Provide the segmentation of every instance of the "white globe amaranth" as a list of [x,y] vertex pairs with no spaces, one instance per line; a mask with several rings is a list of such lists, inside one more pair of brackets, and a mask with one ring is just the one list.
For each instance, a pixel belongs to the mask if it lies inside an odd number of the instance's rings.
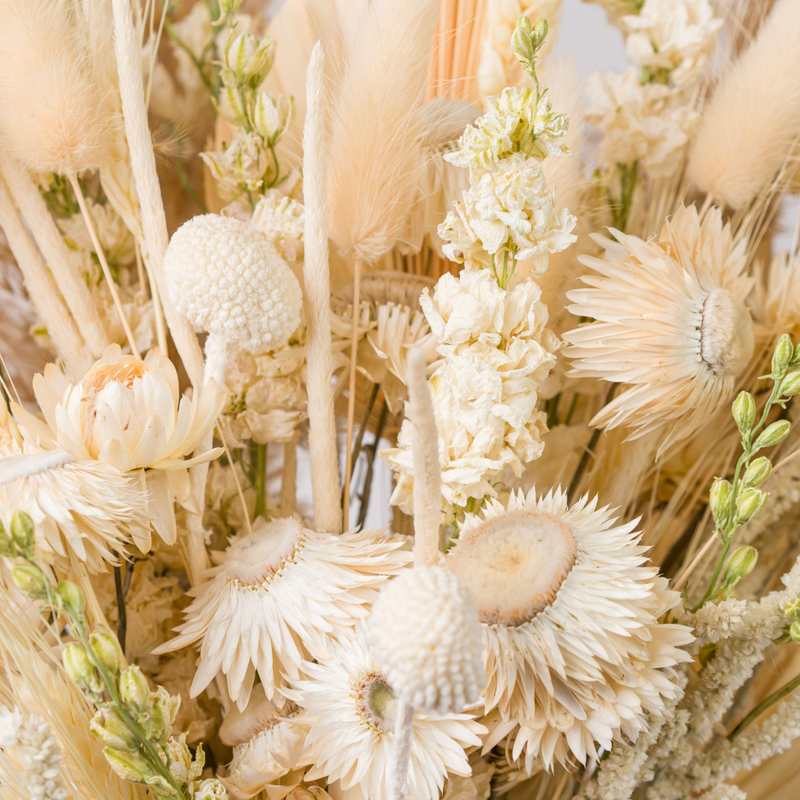
[[478,615],[470,593],[465,584],[452,573],[438,566],[407,569],[384,588],[374,606],[368,622],[368,640],[372,653],[393,689],[416,709],[425,712],[435,711],[441,714],[459,712],[479,699],[485,683],[482,636]]
[[233,218],[212,214],[193,217],[174,233],[164,256],[164,268],[169,298],[179,313],[211,334],[221,336],[227,344],[237,344],[252,352],[263,352],[283,346],[300,323],[302,295],[299,283],[288,265],[264,235],[250,224]]

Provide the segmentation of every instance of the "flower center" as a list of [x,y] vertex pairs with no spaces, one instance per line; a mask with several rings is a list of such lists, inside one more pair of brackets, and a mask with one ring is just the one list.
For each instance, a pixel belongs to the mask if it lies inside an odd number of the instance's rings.
[[396,696],[381,674],[372,673],[367,675],[356,683],[355,690],[356,706],[358,713],[367,725],[381,733],[392,733],[395,727],[397,704]]
[[294,555],[299,545],[302,531],[299,521],[291,518],[282,518],[267,522],[262,519],[256,522],[253,532],[235,541],[228,549],[224,569],[229,578],[248,586],[259,586],[276,574]]
[[220,737],[225,744],[235,747],[249,742],[262,733],[268,732],[283,720],[295,716],[299,710],[298,706],[289,700],[281,707],[268,700],[264,694],[256,687],[257,694],[250,702],[244,711],[240,711],[234,706],[225,717],[219,731]]
[[754,351],[754,336],[753,327],[749,312],[743,300],[725,289],[717,288],[710,293],[703,307],[701,329],[701,356],[712,372],[721,377],[736,377],[743,373]]
[[577,546],[570,530],[562,521],[547,514],[516,510],[490,520],[480,527],[469,532],[456,546],[448,558],[449,567],[470,589],[482,623],[514,626],[529,621],[553,602],[559,589],[575,563]]

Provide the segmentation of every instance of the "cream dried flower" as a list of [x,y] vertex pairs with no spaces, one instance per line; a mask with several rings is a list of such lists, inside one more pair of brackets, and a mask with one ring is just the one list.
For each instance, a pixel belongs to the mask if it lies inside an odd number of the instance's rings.
[[204,152],[200,155],[214,178],[219,184],[219,188],[235,197],[243,193],[259,193],[263,188],[265,174],[268,168],[268,152],[260,135],[239,129],[231,142],[224,150]]
[[642,86],[638,70],[632,67],[622,74],[607,72],[594,72],[587,81],[586,91],[590,104],[586,111],[586,119],[604,134],[597,153],[600,164],[607,167],[639,161],[650,176],[655,178],[671,175],[679,165],[688,141],[688,131],[700,116],[686,105],[680,92],[667,86],[651,83]]
[[266,351],[282,346],[300,324],[301,290],[293,273],[264,235],[247,223],[213,214],[193,218],[180,227],[173,235],[164,257],[164,266],[170,298],[178,311],[193,323],[230,344],[237,344],[253,352]]
[[305,212],[302,204],[291,198],[286,196],[276,189],[269,189],[258,201],[252,215],[251,224],[265,236],[284,258],[290,261],[302,261]]
[[219,450],[211,450],[199,456],[188,458],[214,424],[222,406],[223,396],[213,382],[195,390],[191,398],[180,395],[177,372],[171,361],[156,348],[150,350],[143,361],[123,354],[119,345],[111,345],[78,383],[73,383],[53,364],[34,379],[34,391],[47,424],[15,405],[14,412],[23,427],[45,447],[58,446],[69,452],[79,461],[95,460],[105,462],[123,472],[138,472],[142,485],[150,494],[149,510],[156,530],[167,543],[175,542],[176,531],[173,501],[188,502],[191,494],[188,467],[217,457]]
[[394,690],[414,708],[424,712],[435,711],[441,714],[461,711],[478,700],[483,686],[482,642],[480,626],[474,604],[466,587],[456,576],[437,566],[419,566],[404,571],[384,588],[374,606],[368,622],[368,640],[372,654]]
[[[394,691],[367,650],[365,625],[360,621],[356,626],[355,635],[332,643],[329,656],[318,663],[307,663],[302,670],[307,679],[293,680],[293,689],[285,691],[303,710],[295,722],[307,729],[305,762],[313,766],[304,778],[309,782],[324,777],[330,783],[336,782],[346,800],[383,800],[386,796],[388,766],[399,702]],[[438,800],[447,774],[469,775],[470,768],[464,748],[477,746],[485,729],[468,714],[429,714],[415,713],[413,719],[411,753],[408,776],[412,796],[418,800]]]
[[645,0],[638,14],[627,15],[622,18],[622,25],[629,34],[626,41],[626,51],[631,61],[640,66],[670,71],[670,79],[677,84],[685,84],[696,78],[708,63],[715,49],[719,33],[724,23],[722,18],[715,16],[714,5],[708,0]]
[[267,697],[272,700],[289,679],[297,679],[303,660],[327,655],[331,637],[350,633],[357,619],[365,617],[383,582],[410,560],[410,554],[399,549],[403,540],[367,532],[347,533],[336,535],[308,530],[295,518],[276,519],[266,523],[261,517],[250,534],[235,538],[227,551],[224,563],[210,573],[211,580],[192,592],[197,597],[185,611],[186,621],[176,629],[180,635],[153,651],[157,654],[169,652],[202,640],[199,666],[189,693],[196,697],[220,672],[226,676],[229,695],[242,710],[249,700],[257,671]]
[[456,544],[447,557],[447,566],[470,588],[482,622],[487,682],[485,705],[490,733],[485,750],[515,731],[512,759],[524,753],[529,774],[539,757],[549,770],[555,761],[564,764],[573,756],[583,764],[596,757],[596,743],[609,750],[615,740],[634,739],[645,727],[645,713],[660,714],[665,700],[678,694],[672,667],[691,658],[678,647],[693,641],[688,627],[658,624],[659,617],[680,600],[653,567],[645,566],[634,522],[616,526],[610,511],[585,497],[570,507],[564,492],[557,491],[538,498],[534,489],[527,496],[512,493],[507,508],[490,500],[482,517],[466,515]]
[[735,242],[729,225],[723,225],[720,211],[712,208],[701,221],[695,207],[682,208],[665,224],[658,239],[647,241],[615,231],[616,242],[596,237],[606,251],[604,259],[582,256],[580,261],[601,275],[582,278],[592,288],[569,291],[572,314],[594,318],[598,321],[563,334],[571,346],[564,351],[572,360],[571,375],[621,382],[632,386],[597,414],[591,424],[611,428],[621,425],[634,427],[634,438],[672,423],[658,453],[700,428],[730,397],[754,350],[753,326],[745,302],[753,281],[742,274],[746,263],[745,241]]

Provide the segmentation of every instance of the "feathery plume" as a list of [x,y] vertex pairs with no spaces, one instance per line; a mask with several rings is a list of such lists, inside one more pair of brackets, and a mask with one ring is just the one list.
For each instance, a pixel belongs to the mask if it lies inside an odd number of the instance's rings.
[[689,159],[688,176],[699,188],[736,209],[744,207],[771,181],[790,155],[800,131],[800,85],[796,77],[800,71],[800,7],[795,0],[779,0],[751,45],[723,79],[713,96],[698,129]]
[[306,213],[304,274],[308,313],[307,344],[308,349],[307,362],[308,409],[310,433],[309,439],[315,526],[319,531],[337,532],[342,526],[339,483],[338,453],[334,412],[332,376],[333,366],[330,326],[330,280],[328,242],[328,218],[327,193],[324,71],[325,57],[321,42],[317,42],[312,53],[307,72],[307,112],[304,130],[304,196]]

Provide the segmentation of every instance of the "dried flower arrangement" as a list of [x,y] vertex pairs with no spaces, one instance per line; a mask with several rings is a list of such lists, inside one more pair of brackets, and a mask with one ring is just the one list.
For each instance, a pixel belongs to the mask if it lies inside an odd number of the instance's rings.
[[622,32],[630,68],[580,82],[571,61],[553,54],[562,0],[287,0],[268,18],[255,0],[0,0],[0,357],[0,798],[123,800],[490,800],[791,800],[800,790],[795,764],[800,742],[800,432],[793,397],[800,393],[800,219],[788,252],[777,248],[778,219],[798,184],[800,8],[796,0],[594,0]]

